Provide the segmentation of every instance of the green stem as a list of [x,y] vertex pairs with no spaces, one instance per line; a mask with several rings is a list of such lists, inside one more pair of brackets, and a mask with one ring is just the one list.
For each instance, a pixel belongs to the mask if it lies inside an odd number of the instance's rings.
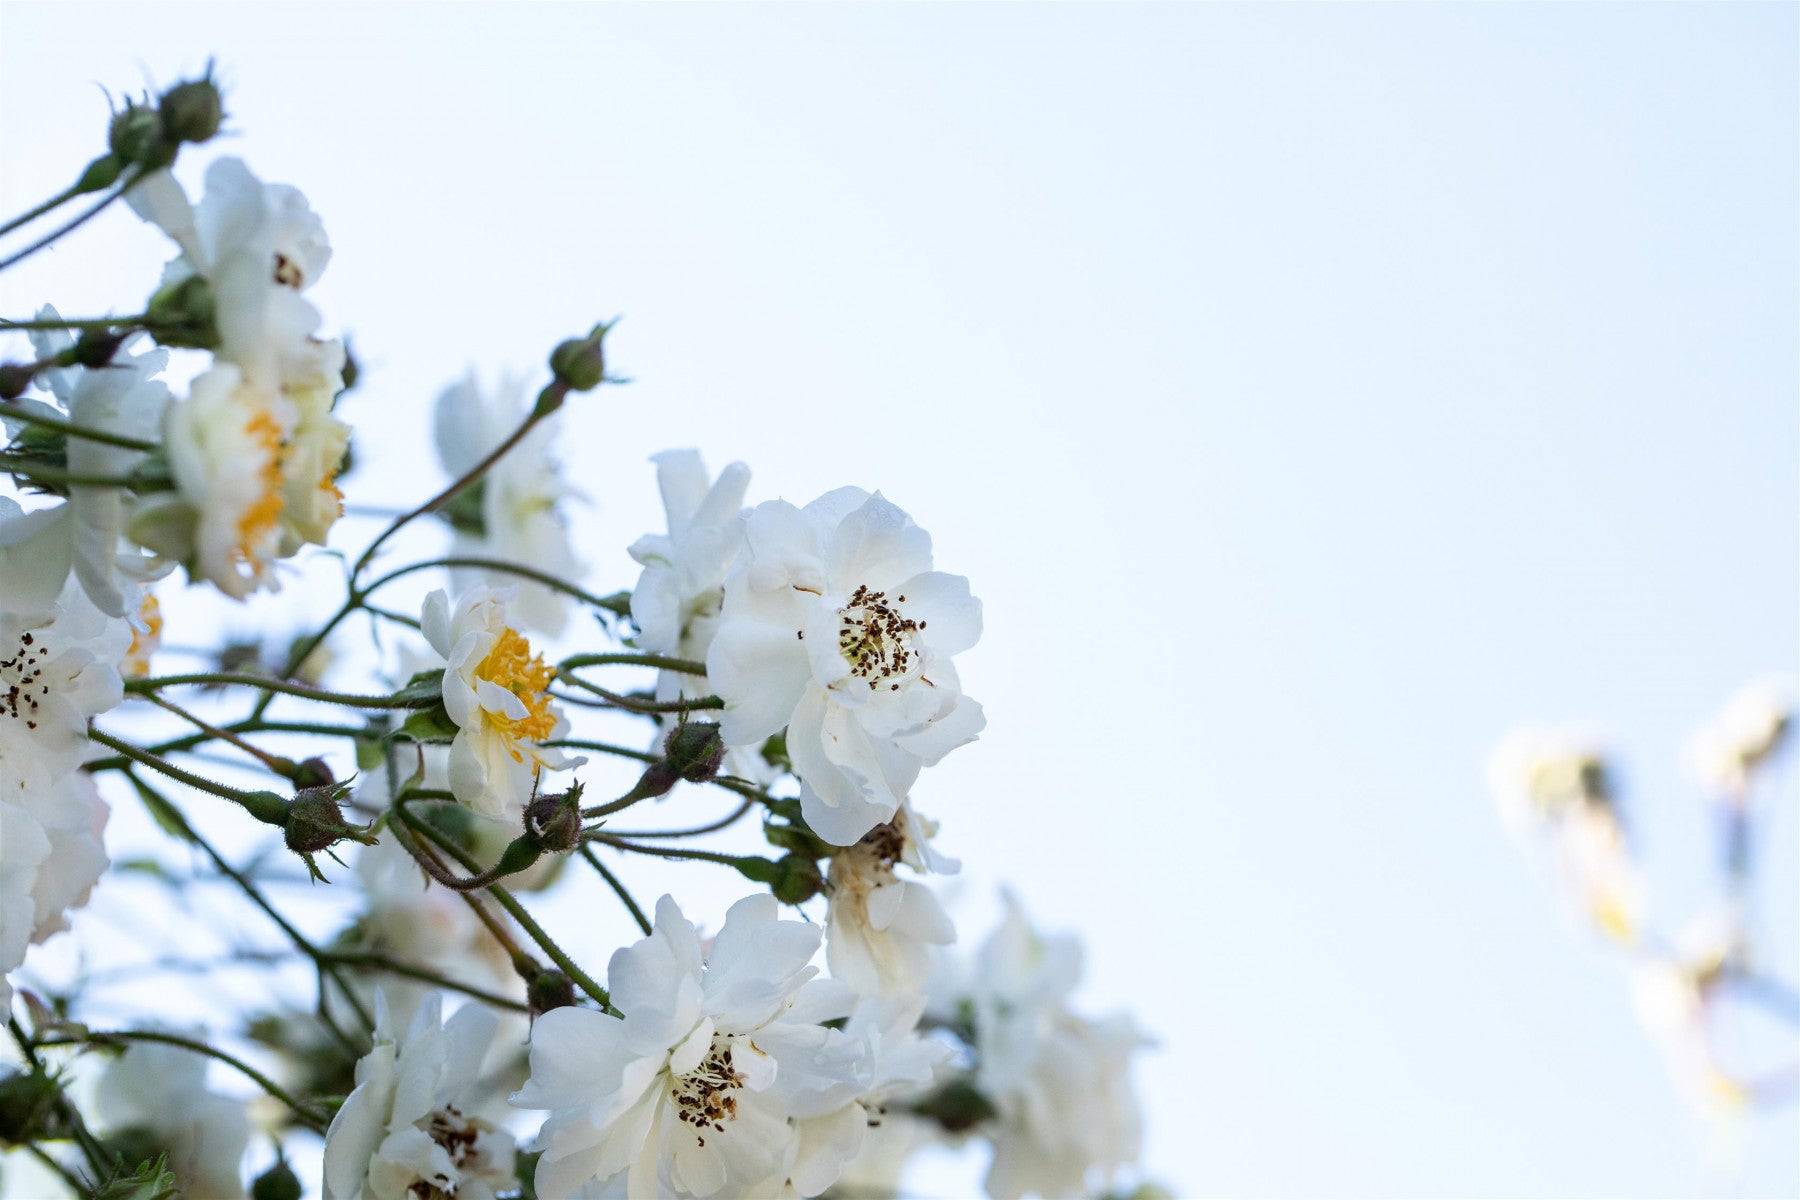
[[123,688],[131,694],[148,694],[163,687],[193,685],[242,685],[327,703],[359,708],[387,710],[426,707],[433,702],[423,701],[397,702],[390,696],[375,696],[334,692],[264,675],[241,673],[218,672],[186,674],[127,680]]
[[210,780],[167,762],[163,759],[128,742],[90,726],[88,733],[90,740],[115,750],[125,757],[195,789],[234,801],[260,820],[264,819],[258,810],[260,806],[251,797],[251,793]]
[[704,677],[706,673],[705,663],[656,654],[628,653],[575,654],[559,663],[560,669],[572,669],[593,665],[635,665],[659,668],[689,675]]
[[[333,725],[298,722],[270,722],[258,720],[245,720],[221,728],[225,731],[236,733],[256,732],[289,733],[344,737],[355,739],[370,735],[367,727]],[[215,739],[209,733],[195,733],[144,748],[150,753],[160,755],[188,750]],[[90,773],[123,768],[133,760],[120,756],[91,760],[82,768]]]
[[724,708],[724,702],[720,697],[713,696],[692,700],[665,701],[643,700],[611,691],[582,679],[566,670],[559,669],[555,677],[597,696],[615,706],[632,712],[649,714],[692,711]]
[[586,845],[577,845],[578,852],[610,886],[627,908],[643,934],[649,936],[652,931],[652,926],[639,905],[624,886],[612,872],[608,870]]
[[24,456],[0,453],[0,471],[37,482],[69,486],[119,487],[141,492],[164,491],[173,490],[175,486],[172,477],[135,473],[119,476],[80,473],[34,460]]
[[444,567],[463,567],[488,570],[519,576],[563,593],[587,605],[616,613],[617,597],[601,597],[573,585],[553,575],[521,564],[498,559],[464,556],[447,556],[414,563],[383,574],[357,590],[358,597],[365,597],[389,582],[419,571]]
[[28,211],[0,226],[0,236],[9,233],[80,195],[86,194],[89,189],[84,189],[79,179],[75,184],[35,206]]
[[0,261],[0,271],[10,267],[50,245],[96,216],[113,202],[121,197],[146,175],[139,170],[94,204],[73,218],[22,249]]
[[597,841],[625,851],[672,859],[686,859],[708,861],[736,867],[742,857],[695,849],[683,849],[640,845],[604,832],[595,831],[583,833],[582,842]]
[[0,417],[16,419],[29,424],[61,432],[71,436],[140,451],[152,451],[157,449],[157,444],[126,436],[89,428],[72,422],[37,414],[0,401]]
[[21,331],[79,329],[84,330],[100,330],[120,328],[144,327],[149,318],[145,315],[136,316],[80,319],[61,318],[16,320],[0,318],[0,332],[11,330]]
[[374,953],[325,951],[324,957],[334,963],[386,972],[453,990],[495,1007],[524,1012],[528,1010],[526,1005],[497,993],[457,981],[443,975]]
[[424,503],[394,519],[367,547],[352,568],[350,579],[352,590],[381,546],[404,526],[421,516],[436,511],[478,480],[496,463],[508,453],[542,420],[556,410],[557,405],[570,389],[566,383],[556,379],[545,389],[546,393],[556,392],[556,403],[546,404],[541,400],[533,406],[519,426],[501,442],[449,485]]
[[79,1197],[93,1194],[89,1185],[73,1172],[41,1147],[33,1143],[27,1143],[24,1148],[29,1152],[41,1163],[51,1170],[73,1189],[72,1194]]
[[744,816],[754,806],[755,800],[746,798],[738,807],[725,817],[708,824],[690,828],[667,830],[643,830],[609,831],[611,836],[628,839],[659,838],[677,839],[704,835],[728,827]]
[[636,750],[611,744],[592,741],[571,739],[557,739],[538,743],[544,747],[589,750],[633,759],[647,763],[661,762],[662,755],[649,752]]
[[209,1044],[175,1034],[156,1031],[124,1031],[88,1032],[84,1036],[36,1040],[34,1044],[40,1047],[87,1044],[104,1044],[117,1041],[159,1043],[179,1047],[216,1060],[232,1067],[263,1089],[266,1093],[287,1106],[314,1132],[324,1133],[325,1123],[312,1111],[265,1074],[236,1056]]
[[[543,929],[506,889],[496,884],[489,887],[488,892],[555,964],[604,1009],[611,1009],[609,993],[579,967]],[[411,830],[428,838],[472,872],[479,869],[477,864],[448,838],[427,823],[415,817],[401,804],[396,804],[395,809]]]

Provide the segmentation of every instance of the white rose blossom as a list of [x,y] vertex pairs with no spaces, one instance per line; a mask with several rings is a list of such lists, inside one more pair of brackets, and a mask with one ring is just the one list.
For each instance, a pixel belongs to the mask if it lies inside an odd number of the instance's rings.
[[802,783],[802,811],[813,830],[833,845],[852,845],[877,824],[891,820],[922,768],[975,738],[986,723],[980,705],[963,694],[951,657],[975,644],[981,633],[981,607],[964,578],[933,571],[930,538],[905,513],[879,495],[843,487],[800,509],[782,500],[762,503],[746,518],[746,544],[727,579],[721,619],[706,659],[710,684],[725,703],[720,732],[729,745],[757,745],[786,726],[788,755]]
[[[41,514],[0,515],[0,545],[14,547],[9,569],[0,572],[0,607],[22,610],[42,607],[60,592],[71,567],[95,606],[108,616],[123,617],[137,605],[141,584],[168,572],[173,565],[121,541],[135,497],[120,487],[73,485],[65,503]],[[153,377],[167,364],[166,350],[131,351],[120,346],[105,369],[54,368],[38,375],[61,407],[31,403],[45,415],[90,429],[140,440],[155,440],[171,396],[166,385]],[[83,476],[124,477],[141,465],[148,452],[72,435],[65,440],[68,470]],[[75,343],[64,330],[38,330],[30,336],[39,359],[51,358]],[[28,522],[33,536],[18,539],[3,527],[14,522]],[[56,310],[46,305],[37,316],[46,323],[59,320]]]
[[424,602],[422,628],[426,641],[447,661],[443,681],[443,705],[458,729],[451,746],[448,768],[449,787],[459,800],[487,818],[517,821],[541,771],[569,770],[581,762],[539,744],[565,733],[568,725],[546,691],[555,672],[508,621],[509,592],[477,587],[464,594],[453,607],[445,591],[433,591]]
[[345,360],[342,344],[315,338],[320,315],[300,293],[324,271],[331,252],[321,224],[297,189],[260,182],[240,160],[215,160],[206,173],[206,194],[196,208],[166,170],[154,173],[128,194],[135,210],[169,234],[183,250],[164,274],[165,289],[197,276],[211,289],[218,338],[213,368],[192,381],[189,397],[170,406],[163,434],[179,496],[144,503],[128,531],[141,542],[190,562],[191,569],[236,599],[276,584],[269,565],[307,543],[322,543],[342,509],[335,476],[348,443],[349,429],[332,411]]
[[324,1155],[324,1195],[327,1200],[411,1200],[423,1196],[454,1197],[458,1200],[492,1200],[496,1193],[514,1188],[514,1141],[509,1133],[472,1114],[474,1084],[498,1024],[497,1016],[475,1004],[465,1005],[444,1021],[441,992],[424,997],[403,1039],[396,1034],[397,1022],[382,996],[377,996],[377,1023],[373,1049],[356,1064],[356,1086],[334,1116],[327,1133]]
[[659,900],[652,935],[612,955],[607,984],[620,1018],[584,1008],[558,1008],[538,1018],[531,1035],[529,1082],[512,1099],[519,1107],[551,1110],[538,1138],[537,1192],[547,1200],[563,1200],[589,1184],[606,1185],[623,1173],[628,1195],[739,1196],[772,1194],[786,1178],[800,1144],[788,1116],[811,1100],[856,1079],[859,1046],[847,1035],[817,1023],[848,1012],[847,993],[807,964],[820,944],[817,926],[776,919],[778,904],[765,893],[734,903],[709,952],[670,896]]
[[921,882],[896,875],[895,865],[904,865],[919,873],[955,873],[961,864],[935,851],[929,842],[937,823],[921,817],[904,800],[892,821],[875,827],[855,844],[832,856],[828,872],[829,902],[826,924],[827,960],[832,976],[852,986],[861,996],[918,994],[927,984],[932,966],[932,947],[951,944],[955,939],[955,927],[932,891]]
[[989,1196],[1007,1200],[1030,1194],[1054,1197],[1091,1195],[1110,1185],[1117,1170],[1134,1162],[1140,1150],[1142,1116],[1129,1081],[1130,1058],[1149,1043],[1124,1013],[1093,1021],[1071,1012],[1067,1001],[1081,974],[1081,949],[1073,936],[1044,936],[1031,929],[1014,897],[1005,894],[1005,918],[958,977],[958,964],[948,962],[933,987],[933,1007],[945,1021],[971,1020],[976,1067],[972,1083],[999,1113],[985,1128],[995,1147],[984,1184]]
[[[562,417],[556,414],[540,422],[484,475],[480,487],[482,533],[458,528],[453,555],[491,558],[516,563],[574,583],[585,572],[573,549],[561,505],[581,495],[568,483],[554,451],[561,436]],[[493,390],[483,390],[472,373],[438,396],[434,421],[436,451],[445,470],[455,478],[464,474],[515,431],[529,412],[523,380],[509,377]],[[520,592],[513,608],[524,625],[555,637],[566,627],[570,601],[566,593],[514,576],[459,567],[453,569],[453,581],[458,590],[483,582],[516,586]]]
[[[637,645],[647,652],[704,663],[718,624],[725,579],[744,542],[743,503],[752,472],[741,461],[728,464],[713,481],[696,449],[668,450],[652,456],[669,532],[644,535],[628,551],[643,569],[631,594],[631,617],[638,630]],[[768,785],[778,776],[757,745],[728,747],[722,773]],[[712,690],[704,679],[670,670],[659,671],[654,696],[661,703],[708,695]],[[672,712],[663,716],[658,743],[683,717]],[[705,712],[686,715],[689,721],[708,721]]]
[[1733,695],[1721,712],[1694,735],[1687,749],[1688,762],[1703,784],[1716,796],[1740,806],[1746,802],[1752,776],[1781,749],[1792,729],[1795,700],[1792,680],[1772,678],[1756,681]]
[[186,1196],[208,1200],[238,1200],[246,1194],[239,1169],[250,1135],[250,1121],[244,1102],[205,1089],[209,1058],[188,1049],[156,1042],[135,1042],[102,1073],[97,1091],[97,1110],[113,1133],[133,1128],[149,1133],[168,1156],[168,1164]]

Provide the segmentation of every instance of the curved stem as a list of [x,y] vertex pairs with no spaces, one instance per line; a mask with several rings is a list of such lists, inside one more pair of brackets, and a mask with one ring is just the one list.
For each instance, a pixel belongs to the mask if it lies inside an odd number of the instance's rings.
[[195,728],[217,740],[222,740],[253,757],[271,772],[291,780],[299,769],[293,760],[263,750],[237,734],[214,726],[198,716],[155,693],[150,693],[147,698],[153,703],[192,724]]
[[565,594],[589,606],[617,613],[616,597],[600,597],[550,574],[522,564],[499,559],[468,556],[445,556],[415,563],[387,572],[358,589],[359,596],[367,596],[391,581],[422,570],[444,567],[463,567],[488,570],[519,576]]
[[542,420],[550,414],[568,393],[568,385],[560,380],[554,380],[545,390],[555,393],[555,402],[547,405],[541,400],[532,407],[517,428],[495,447],[449,485],[427,501],[396,518],[372,541],[352,567],[350,580],[353,591],[357,582],[382,545],[408,523],[445,505],[483,476],[491,467],[509,452]]
[[[157,444],[76,424],[76,423],[42,415],[20,408],[10,403],[0,402],[0,417],[15,419],[28,424],[61,432],[70,436],[140,451],[152,451],[158,448]],[[55,364],[45,363],[39,367]]]
[[715,695],[694,700],[661,701],[649,700],[640,700],[630,696],[614,692],[582,679],[566,670],[559,668],[555,677],[595,695],[615,706],[632,712],[651,714],[717,709],[724,708],[724,701]]
[[162,687],[204,684],[215,685],[242,685],[348,707],[386,710],[427,707],[429,702],[421,701],[397,702],[390,696],[375,696],[334,692],[264,675],[241,673],[219,672],[186,674],[127,680],[123,689],[130,694],[148,694]]
[[84,1036],[36,1040],[34,1045],[39,1047],[86,1044],[104,1044],[117,1041],[158,1043],[176,1046],[216,1060],[232,1067],[263,1089],[266,1093],[289,1107],[314,1132],[324,1133],[325,1123],[312,1111],[265,1074],[232,1054],[209,1044],[175,1034],[157,1031],[129,1030],[125,1031],[90,1031]]
[[247,792],[210,780],[167,762],[163,759],[140,748],[94,727],[89,727],[88,738],[117,751],[125,757],[195,789],[236,802],[256,815]]
[[625,839],[662,838],[676,839],[704,835],[727,827],[743,817],[755,804],[754,800],[746,799],[727,816],[708,824],[684,829],[637,831],[609,831],[611,836]]
[[121,197],[145,176],[142,171],[138,171],[77,216],[20,250],[0,261],[0,271],[10,267],[50,245],[96,216],[114,201]]
[[596,831],[582,834],[582,842],[598,841],[625,851],[673,859],[684,859],[710,861],[736,867],[741,857],[703,850],[639,845],[607,833]]
[[657,654],[637,653],[599,653],[595,654],[580,654],[564,659],[558,666],[563,669],[571,669],[593,665],[634,665],[658,668],[695,676],[704,677],[706,673],[705,663]]
[[[555,964],[604,1009],[611,1009],[609,993],[583,971],[542,928],[506,889],[496,884],[489,887],[488,892],[509,914]],[[471,871],[477,869],[475,863],[454,842],[406,809],[403,802],[397,802],[395,810],[413,831],[429,839]]]
[[644,935],[649,936],[653,927],[641,908],[629,892],[613,873],[605,867],[589,847],[583,844],[577,846],[577,851],[600,875],[625,905]]

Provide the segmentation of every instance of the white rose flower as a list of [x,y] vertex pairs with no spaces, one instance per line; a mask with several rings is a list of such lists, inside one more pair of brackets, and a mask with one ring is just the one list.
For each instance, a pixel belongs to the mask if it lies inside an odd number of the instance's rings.
[[[666,450],[653,456],[669,533],[644,535],[628,551],[643,568],[631,595],[631,611],[639,648],[651,653],[704,662],[718,624],[725,579],[744,541],[742,510],[751,472],[740,461],[727,465],[713,482],[698,450]],[[756,745],[728,747],[721,773],[768,786],[778,776]],[[712,689],[703,678],[664,669],[658,673],[654,698],[666,702],[709,695]],[[664,714],[656,748],[681,719],[681,714]],[[707,720],[703,714],[688,714],[689,720]]]
[[460,1008],[447,1022],[442,1019],[442,994],[434,992],[422,1001],[403,1040],[396,1035],[395,1022],[381,996],[377,1000],[378,1017],[373,1049],[356,1066],[356,1086],[329,1124],[324,1155],[324,1195],[327,1200],[409,1200],[423,1196],[452,1196],[460,1200],[492,1200],[497,1192],[514,1188],[514,1141],[508,1132],[469,1114],[473,1086],[498,1023],[494,1014],[472,1003]]
[[[562,423],[559,415],[541,421],[484,475],[480,485],[481,533],[458,528],[453,554],[514,562],[574,583],[585,572],[572,547],[561,504],[580,495],[566,480],[554,450],[561,437]],[[441,465],[454,478],[467,472],[518,428],[530,410],[522,379],[508,378],[492,391],[484,391],[472,374],[439,394],[435,415],[435,438]],[[517,586],[519,594],[514,608],[523,624],[555,637],[566,626],[570,597],[536,582],[465,568],[453,569],[453,584],[460,590],[482,582]]]
[[508,621],[505,593],[478,587],[461,596],[453,611],[445,591],[432,592],[424,602],[422,630],[428,642],[448,663],[443,680],[443,704],[458,730],[451,747],[448,769],[450,789],[462,801],[487,818],[518,821],[540,772],[565,770],[580,763],[539,744],[560,737],[568,726],[546,692],[555,672]]
[[816,1023],[847,1012],[846,994],[828,981],[811,981],[819,929],[800,922],[778,920],[774,897],[760,894],[737,901],[705,957],[698,934],[668,895],[659,901],[652,935],[612,955],[607,983],[621,1018],[584,1008],[559,1008],[539,1017],[532,1031],[529,1081],[512,1099],[519,1107],[551,1110],[536,1143],[543,1152],[535,1177],[538,1194],[548,1200],[564,1200],[589,1183],[607,1184],[623,1173],[628,1195],[713,1196],[767,1195],[785,1178],[798,1142],[788,1118],[795,1106],[855,1079],[858,1046],[844,1034]]
[[1079,942],[1068,936],[1043,936],[1031,929],[1013,896],[1007,894],[1003,924],[984,942],[966,976],[957,981],[952,963],[934,987],[934,1005],[948,1021],[971,1016],[976,1065],[973,1084],[999,1111],[985,1130],[996,1148],[984,1185],[990,1196],[1008,1200],[1030,1193],[1050,1197],[1091,1195],[1106,1190],[1116,1170],[1135,1161],[1141,1143],[1141,1112],[1129,1078],[1130,1056],[1148,1043],[1126,1014],[1095,1021],[1074,1014],[1067,1000],[1081,974]]
[[1752,683],[1734,695],[1719,715],[1696,733],[1688,747],[1688,759],[1697,776],[1710,791],[1735,804],[1745,803],[1752,775],[1784,744],[1792,728],[1795,700],[1792,682],[1784,679],[1765,679]]
[[164,431],[180,498],[146,504],[131,529],[133,535],[169,555],[197,561],[199,572],[236,599],[275,583],[266,566],[307,543],[322,544],[342,509],[335,477],[349,439],[349,427],[331,414],[345,361],[341,343],[316,339],[320,315],[300,293],[323,271],[331,253],[321,225],[296,188],[262,183],[238,159],[219,159],[206,172],[206,195],[196,209],[166,171],[156,173],[129,194],[138,213],[163,228],[183,250],[165,273],[165,287],[197,275],[212,289],[218,340],[214,367],[193,383],[189,398],[173,405]]
[[931,540],[905,513],[878,495],[844,487],[800,509],[780,500],[757,505],[746,521],[746,544],[727,581],[721,618],[706,660],[710,684],[725,702],[720,731],[729,745],[757,745],[786,726],[788,754],[803,785],[802,807],[810,827],[832,844],[849,845],[894,815],[920,770],[976,736],[986,722],[979,704],[963,695],[951,657],[975,644],[981,632],[981,604],[970,595],[966,578],[931,571]]
[[249,1139],[250,1125],[244,1102],[205,1090],[208,1058],[182,1047],[150,1042],[135,1042],[101,1074],[95,1108],[113,1133],[129,1128],[147,1131],[168,1154],[168,1164],[186,1195],[207,1200],[238,1200],[245,1195],[239,1168]]
[[932,947],[951,944],[955,939],[955,927],[932,891],[922,883],[897,876],[895,866],[902,863],[917,872],[953,873],[960,867],[956,860],[937,854],[928,842],[937,824],[920,817],[904,800],[893,821],[877,826],[854,845],[833,856],[829,868],[829,904],[826,925],[827,961],[832,975],[865,996],[918,994],[927,985],[932,966]]
[[[31,795],[48,793],[81,764],[89,745],[86,734],[88,720],[115,707],[124,697],[118,666],[132,635],[126,622],[109,618],[97,611],[78,586],[71,581],[54,607],[36,614],[0,611],[0,801],[23,805]],[[8,502],[0,497],[0,513]]]
[[860,1001],[842,1030],[859,1048],[856,1079],[798,1102],[794,1112],[798,1147],[785,1184],[801,1197],[816,1196],[835,1184],[862,1152],[871,1135],[888,1121],[887,1103],[915,1096],[926,1090],[953,1054],[949,1044],[921,1037],[916,1031],[926,1003],[922,994],[908,997],[869,997]]
[[[71,486],[68,500],[49,517],[33,515],[37,535],[17,542],[0,531],[0,544],[17,545],[16,554],[32,559],[31,568],[16,578],[0,582],[0,607],[25,598],[15,590],[26,580],[39,587],[38,602],[61,591],[62,581],[55,573],[72,568],[95,606],[108,616],[123,617],[136,605],[140,585],[167,572],[173,565],[121,541],[135,497],[120,487]],[[105,369],[56,368],[38,375],[62,407],[43,406],[45,413],[93,430],[144,440],[156,440],[170,396],[165,384],[152,377],[166,365],[168,352],[155,348],[139,355],[122,346]],[[65,441],[68,469],[85,476],[126,476],[141,464],[148,453],[72,435]],[[40,330],[30,336],[39,358],[50,358],[75,342],[64,330]],[[57,320],[56,310],[46,305],[37,315],[45,321]],[[29,519],[15,512],[0,523]],[[38,607],[26,601],[18,607]]]

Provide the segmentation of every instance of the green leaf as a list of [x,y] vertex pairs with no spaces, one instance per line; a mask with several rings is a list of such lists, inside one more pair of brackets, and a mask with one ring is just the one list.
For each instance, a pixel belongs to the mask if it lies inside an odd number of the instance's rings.
[[392,698],[395,703],[407,707],[428,708],[435,704],[441,704],[444,671],[440,669],[414,674],[406,685],[393,694]]
[[131,781],[141,800],[159,827],[171,836],[190,842],[197,840],[182,814],[167,800],[136,777],[131,775]]
[[458,728],[442,705],[438,703],[435,707],[419,710],[409,715],[401,727],[388,735],[389,740],[405,739],[417,742],[442,742],[452,740],[458,732]]

